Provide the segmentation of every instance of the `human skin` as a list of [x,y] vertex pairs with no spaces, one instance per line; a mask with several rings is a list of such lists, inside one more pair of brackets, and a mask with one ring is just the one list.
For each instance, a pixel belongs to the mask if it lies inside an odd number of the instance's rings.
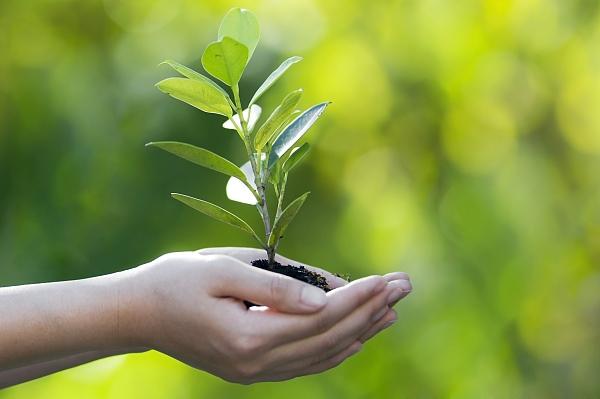
[[[255,382],[283,380],[324,371],[336,366],[358,351],[364,342],[395,321],[396,315],[390,306],[408,294],[412,288],[408,276],[402,273],[368,277],[348,283],[321,269],[306,266],[324,274],[333,290],[328,293],[297,280],[249,266],[248,261],[263,256],[263,251],[246,248],[213,248],[194,252],[181,252],[164,255],[146,264],[122,272],[80,280],[0,288],[0,387],[9,386],[107,356],[154,349],[229,381],[247,384]],[[244,300],[265,305],[247,309]],[[300,264],[278,256],[281,263]]]

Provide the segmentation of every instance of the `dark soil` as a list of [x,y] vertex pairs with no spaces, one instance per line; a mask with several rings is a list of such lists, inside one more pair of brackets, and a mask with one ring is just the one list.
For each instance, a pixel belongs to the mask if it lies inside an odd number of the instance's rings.
[[[297,279],[315,286],[322,289],[326,292],[330,291],[331,289],[328,285],[325,277],[302,266],[283,265],[277,262],[270,265],[267,259],[259,259],[251,262],[251,265],[262,269],[281,274]],[[255,306],[252,302],[244,301],[246,307]]]

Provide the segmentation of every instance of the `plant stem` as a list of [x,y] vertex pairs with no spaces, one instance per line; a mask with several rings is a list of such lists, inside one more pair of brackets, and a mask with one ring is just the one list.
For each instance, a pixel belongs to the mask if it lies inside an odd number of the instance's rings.
[[237,113],[240,119],[241,127],[244,138],[244,142],[254,176],[255,182],[260,199],[256,206],[262,219],[265,228],[266,246],[265,250],[267,252],[269,264],[274,263],[275,248],[268,245],[268,241],[271,231],[271,224],[266,195],[266,184],[268,168],[264,167],[261,153],[258,153],[257,160],[255,157],[247,122],[244,117],[239,94],[239,87],[236,83],[232,88]]
[[[275,221],[280,217],[283,211],[283,203],[285,192],[287,181],[288,174],[284,173],[281,181],[280,186],[278,193],[278,200]],[[276,237],[275,240],[273,247],[275,252],[277,249],[280,241],[280,237]]]
[[[236,131],[244,143],[245,145],[246,141],[245,137],[241,128],[231,116],[229,120],[233,125]],[[259,204],[262,200],[262,199],[254,188],[248,182],[244,181],[243,182],[246,186],[251,192]]]

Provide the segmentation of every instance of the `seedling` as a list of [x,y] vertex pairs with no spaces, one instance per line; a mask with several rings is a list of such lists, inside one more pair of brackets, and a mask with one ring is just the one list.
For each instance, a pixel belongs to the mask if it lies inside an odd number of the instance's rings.
[[[240,97],[239,83],[259,41],[260,32],[257,18],[247,9],[233,8],[224,16],[218,31],[218,40],[209,44],[201,57],[201,62],[206,72],[227,86],[232,96],[216,82],[203,74],[171,60],[163,62],[184,76],[168,78],[157,83],[159,90],[202,111],[223,116],[228,119],[223,123],[223,128],[234,130],[242,141],[248,158],[247,162],[240,167],[209,150],[185,143],[170,141],[148,143],[196,164],[230,176],[226,189],[227,197],[231,200],[255,206],[264,224],[264,234],[260,235],[244,220],[219,206],[203,200],[179,193],[171,193],[172,197],[194,209],[220,221],[236,227],[248,233],[265,249],[267,257],[267,268],[274,270],[279,266],[273,258],[287,228],[299,211],[309,194],[305,193],[284,206],[284,198],[289,174],[309,152],[310,146],[306,143],[299,145],[301,139],[324,111],[329,102],[322,102],[302,111],[296,109],[302,95],[302,88],[289,93],[266,119],[259,125],[262,109],[257,103],[269,88],[275,84],[290,67],[303,59],[296,56],[287,59],[269,75],[256,91],[244,109]],[[269,183],[272,187],[276,204],[270,204],[267,190]]]

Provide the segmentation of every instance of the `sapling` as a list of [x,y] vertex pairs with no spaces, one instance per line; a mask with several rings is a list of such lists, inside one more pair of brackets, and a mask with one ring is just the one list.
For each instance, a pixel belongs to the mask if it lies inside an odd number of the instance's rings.
[[[158,89],[171,96],[205,112],[223,116],[228,119],[223,123],[223,128],[234,130],[242,141],[248,160],[240,167],[221,156],[206,149],[185,143],[172,141],[152,142],[146,145],[160,148],[196,164],[230,176],[226,186],[227,197],[231,200],[255,206],[261,218],[264,228],[264,234],[260,235],[244,220],[219,206],[203,200],[179,193],[171,193],[172,197],[194,209],[220,221],[236,227],[250,234],[266,252],[267,262],[261,266],[259,261],[252,264],[299,278],[298,273],[281,271],[275,259],[275,254],[286,229],[297,214],[308,196],[308,192],[284,205],[286,189],[289,174],[310,151],[309,143],[297,144],[322,113],[330,102],[322,102],[300,112],[297,107],[302,95],[302,89],[295,90],[286,95],[272,113],[260,123],[262,109],[257,103],[268,89],[273,86],[290,67],[303,59],[297,56],[286,59],[267,78],[259,87],[244,108],[240,94],[239,83],[259,41],[260,33],[258,21],[250,11],[242,8],[233,8],[225,15],[219,27],[217,40],[207,46],[201,58],[202,65],[207,73],[227,86],[230,93],[209,77],[174,61],[168,60],[164,62],[184,77],[170,77],[157,83]],[[313,273],[304,270],[304,274],[314,275],[304,280],[327,289],[325,279]],[[269,183],[273,189],[276,204],[270,204],[267,190]]]

